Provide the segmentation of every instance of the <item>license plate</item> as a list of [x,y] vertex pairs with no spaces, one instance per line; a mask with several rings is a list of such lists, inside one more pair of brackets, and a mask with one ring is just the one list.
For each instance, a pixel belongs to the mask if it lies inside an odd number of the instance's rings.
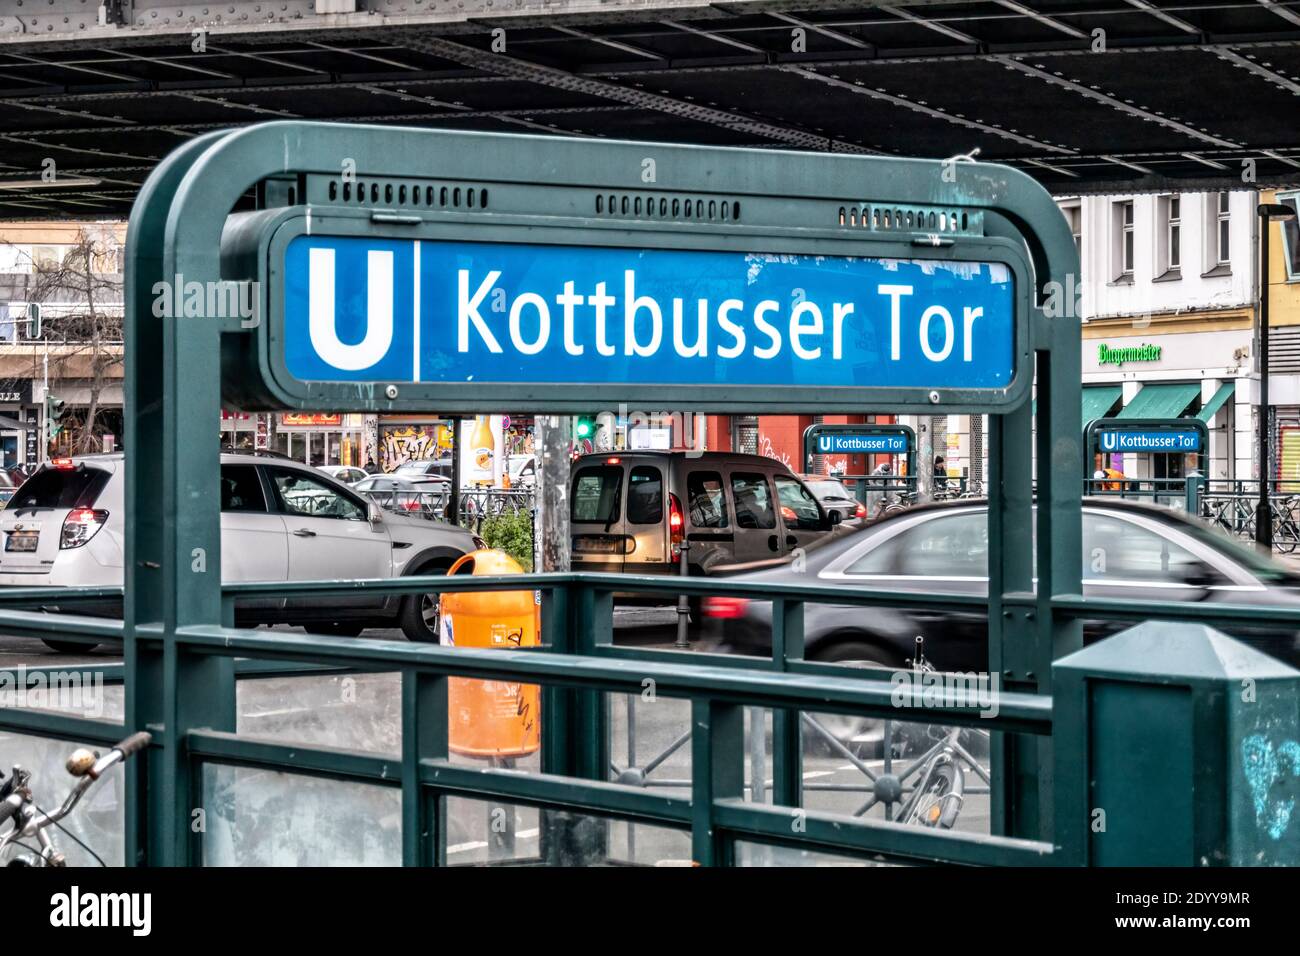
[[39,532],[35,531],[15,531],[9,533],[5,543],[5,552],[35,552],[38,546]]
[[578,536],[573,539],[573,551],[585,553],[604,554],[622,554],[625,549],[625,541],[620,537]]

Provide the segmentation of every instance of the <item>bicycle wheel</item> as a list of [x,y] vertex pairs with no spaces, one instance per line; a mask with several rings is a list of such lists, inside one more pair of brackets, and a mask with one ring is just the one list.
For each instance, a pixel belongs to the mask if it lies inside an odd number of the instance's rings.
[[1276,521],[1274,528],[1274,547],[1278,552],[1288,554],[1293,553],[1300,544],[1300,528],[1289,515]]
[[920,785],[921,792],[913,795],[908,813],[902,823],[938,829],[951,829],[955,823],[964,801],[964,773],[956,761],[949,757],[933,765]]

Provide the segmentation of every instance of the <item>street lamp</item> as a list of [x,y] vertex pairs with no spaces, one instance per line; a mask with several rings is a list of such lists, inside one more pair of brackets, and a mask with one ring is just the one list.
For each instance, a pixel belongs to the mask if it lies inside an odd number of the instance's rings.
[[1256,542],[1270,553],[1272,549],[1272,519],[1269,492],[1269,478],[1271,471],[1269,456],[1270,441],[1268,380],[1269,376],[1269,244],[1272,221],[1290,221],[1296,219],[1296,210],[1286,204],[1264,203],[1257,206],[1257,214],[1262,221],[1260,299],[1260,373],[1258,439],[1260,454],[1260,474],[1258,503],[1256,513]]

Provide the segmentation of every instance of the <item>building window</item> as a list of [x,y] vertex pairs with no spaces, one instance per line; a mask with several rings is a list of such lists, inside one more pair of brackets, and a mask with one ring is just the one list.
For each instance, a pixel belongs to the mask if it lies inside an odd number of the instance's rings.
[[57,245],[36,245],[31,247],[31,260],[35,271],[42,272],[48,272],[60,270],[64,265],[65,257],[68,251],[66,247]]
[[1181,197],[1176,195],[1158,197],[1157,203],[1157,214],[1159,226],[1156,238],[1156,247],[1157,257],[1155,275],[1156,280],[1176,279],[1180,277],[1181,255]]
[[1131,282],[1134,270],[1135,244],[1134,221],[1134,203],[1130,201],[1113,203],[1112,210],[1114,235],[1113,272],[1117,282]]
[[1180,267],[1181,239],[1181,219],[1180,196],[1170,196],[1167,201],[1166,233],[1167,247],[1167,265],[1170,270],[1176,270]]
[[1082,252],[1081,236],[1082,226],[1081,204],[1076,203],[1072,205],[1065,205],[1061,207],[1070,229],[1077,252],[1081,258]]
[[1207,194],[1204,207],[1205,211],[1204,236],[1205,251],[1204,260],[1205,276],[1222,276],[1231,274],[1230,260],[1231,254],[1231,241],[1230,192]]
[[1217,239],[1216,248],[1217,256],[1216,265],[1227,265],[1230,260],[1230,194],[1226,192],[1218,193],[1216,225],[1217,229]]
[[[1300,281],[1300,223],[1296,220],[1282,221],[1283,253],[1284,262],[1288,281]],[[1278,196],[1277,201],[1290,207],[1300,213],[1300,195],[1296,194]]]

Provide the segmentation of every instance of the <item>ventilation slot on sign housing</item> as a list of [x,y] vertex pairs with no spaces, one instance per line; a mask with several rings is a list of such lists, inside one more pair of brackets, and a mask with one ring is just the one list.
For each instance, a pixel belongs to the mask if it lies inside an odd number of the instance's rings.
[[601,192],[594,194],[594,211],[597,216],[649,220],[663,220],[723,223],[740,221],[741,205],[738,200],[723,198],[712,198],[680,194]]
[[473,184],[447,184],[425,180],[405,180],[359,176],[354,179],[345,179],[341,177],[317,178],[312,184],[315,202],[388,209],[433,210],[455,210],[478,211],[487,209],[489,196],[487,187]]
[[934,207],[888,206],[865,203],[846,204],[838,208],[838,225],[847,229],[865,229],[874,232],[899,232],[932,235],[983,235],[982,214],[968,210]]

